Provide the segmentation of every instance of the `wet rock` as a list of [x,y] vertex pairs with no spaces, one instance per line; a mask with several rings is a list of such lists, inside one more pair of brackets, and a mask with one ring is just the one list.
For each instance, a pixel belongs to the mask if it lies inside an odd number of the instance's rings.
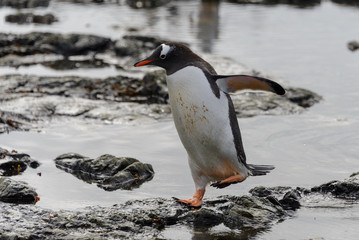
[[236,112],[237,117],[250,117],[260,115],[273,115],[294,114],[303,112],[307,108],[319,102],[322,98],[315,93],[308,90],[303,89],[299,88],[286,88],[286,95],[280,96],[268,93],[260,92],[244,92],[233,95],[231,95]]
[[332,2],[339,4],[351,6],[359,6],[359,2],[356,0],[332,0]]
[[0,7],[4,7],[4,6],[8,7],[17,8],[29,8],[44,7],[48,7],[49,5],[50,0],[0,0]]
[[249,191],[253,196],[262,197],[267,197],[271,195],[276,196],[284,195],[286,193],[292,189],[289,187],[285,187],[281,186],[277,187],[269,187],[257,186]]
[[337,180],[315,187],[311,188],[311,192],[328,193],[329,193],[336,197],[340,198],[349,199],[353,199],[358,200],[359,198],[359,173],[354,173],[347,179],[341,181]]
[[0,58],[0,66],[8,66],[16,68],[23,66],[30,66],[40,64],[46,67],[56,70],[69,70],[80,69],[101,68],[107,67],[111,66],[102,59],[100,59],[95,56],[81,56],[65,57],[61,55],[55,54],[39,54],[24,56],[19,56],[10,54]]
[[285,193],[285,194],[281,200],[279,200],[279,202],[283,208],[283,209],[288,210],[295,210],[299,209],[301,205],[300,202],[301,195],[299,191],[297,190],[292,190]]
[[81,4],[85,4],[94,3],[98,4],[107,3],[117,3],[118,5],[119,1],[120,0],[60,0],[58,1],[75,3]]
[[[268,228],[277,221],[285,219],[289,214],[278,205],[276,205],[262,198],[245,196],[241,197],[229,196],[224,196],[211,200],[199,210],[194,211],[172,200],[160,198],[130,201],[110,207],[91,207],[75,212],[66,211],[52,212],[38,208],[35,209],[31,206],[9,206],[11,213],[18,215],[23,215],[27,214],[21,222],[16,221],[16,217],[11,220],[11,224],[7,225],[1,234],[14,234],[18,237],[30,235],[34,238],[45,239],[57,239],[66,236],[67,239],[78,238],[78,236],[83,236],[87,238],[99,238],[154,239],[161,236],[161,232],[168,227],[173,226],[186,226],[201,231],[205,231],[214,226],[222,224],[235,230],[239,230],[246,233],[258,232]],[[0,223],[5,217],[4,212],[4,208],[0,208]],[[18,228],[22,231],[13,231]]]
[[37,168],[40,164],[39,162],[31,158],[28,154],[22,153],[18,153],[18,152],[14,150],[10,152],[7,150],[0,147],[0,176],[8,176],[17,175],[24,171],[25,171],[28,166],[32,168]]
[[[0,122],[0,131],[2,125],[2,131],[37,129],[53,118],[71,117],[84,121],[93,121],[119,123],[125,122],[167,119],[171,117],[170,107],[167,103],[168,95],[163,70],[146,73],[142,79],[120,76],[98,79],[68,76],[62,77],[43,77],[31,75],[10,75],[0,76],[0,111],[6,113]],[[288,95],[283,97],[261,92],[245,92],[232,95],[234,105],[238,117],[248,117],[260,115],[278,115],[300,113],[320,99],[318,95],[307,90],[290,88],[287,89]],[[144,102],[151,105],[143,105]]]
[[142,95],[150,97],[151,101],[158,103],[167,103],[168,97],[168,92],[166,84],[166,76],[164,71],[160,70],[155,70],[157,71],[153,71],[146,73],[142,79],[142,87],[140,91]]
[[[207,233],[217,226],[224,226],[230,229],[227,235],[220,236],[224,239],[245,239],[249,236],[253,238],[268,230],[275,224],[293,216],[293,210],[298,209],[287,206],[292,206],[291,202],[299,200],[304,189],[293,189],[289,187],[275,187],[269,188],[257,187],[251,190],[252,196],[222,196],[205,200],[203,206],[198,210],[189,209],[173,200],[161,198],[156,198],[141,200],[134,200],[108,207],[94,206],[75,211],[52,211],[29,205],[6,205],[0,202],[0,223],[2,227],[0,234],[1,239],[31,239],[52,239],[100,239],[104,238],[127,239],[161,239],[162,233],[168,229],[175,229],[179,226],[188,228],[200,235]],[[352,181],[357,182],[359,173],[355,173],[346,182]],[[315,193],[307,192],[306,201]],[[328,206],[327,197],[324,206]],[[313,198],[316,203],[318,198]],[[79,157],[74,154],[74,158]]]
[[119,76],[102,79],[94,79],[82,77],[42,77],[29,75],[25,76],[19,75],[8,75],[4,76],[0,76],[0,100],[1,104],[0,109],[0,118],[0,131],[5,132],[16,130],[27,130],[31,129],[35,130],[41,127],[53,118],[75,118],[81,121],[93,121],[111,123],[117,123],[137,121],[154,121],[160,119],[169,119],[171,111],[168,105],[150,104],[152,105],[143,105],[137,103],[157,103],[166,102],[167,98],[167,92],[162,90],[161,86],[155,82],[151,83],[151,80],[144,82],[139,79]]
[[347,45],[348,49],[352,51],[357,51],[355,50],[359,49],[359,42],[355,41],[350,41]]
[[5,111],[1,111],[0,109],[0,133],[7,133],[14,130],[21,131],[27,131],[31,129],[35,129],[36,128],[33,123],[33,120],[21,114]]
[[8,176],[17,175],[21,173],[26,170],[27,166],[24,162],[15,160],[9,160],[11,161],[1,162],[0,165],[0,175],[4,176]]
[[315,93],[309,90],[300,88],[287,88],[286,90],[285,99],[286,97],[289,101],[294,103],[299,106],[304,108],[308,108],[321,101],[322,99],[322,97]]
[[[159,103],[163,103],[167,101],[167,92],[163,91],[161,85],[156,82],[155,79],[148,79],[144,81],[140,79],[121,76],[112,77],[101,79],[95,79],[83,77],[66,76],[64,77],[42,77],[31,75],[7,75],[5,76],[0,76],[0,80],[5,80],[0,85],[4,87],[3,91],[14,95],[12,100],[15,98],[25,97],[23,95],[36,97],[49,95],[53,96],[76,97],[97,100],[109,100],[119,102]],[[0,101],[2,100],[0,96]]]
[[300,208],[301,204],[300,205],[301,195],[301,191],[297,189],[293,189],[289,187],[275,187],[267,188],[262,186],[258,186],[250,190],[249,192],[254,196],[265,198],[270,201],[274,203],[275,203],[277,198],[281,199],[276,203],[281,205],[281,207],[285,210],[296,210]]
[[169,105],[157,104],[152,104],[148,105],[136,103],[121,102],[117,102],[105,100],[92,100],[74,97],[56,96],[29,97],[24,94],[19,94],[23,96],[18,99],[11,100],[2,105],[1,108],[5,108],[10,111],[16,111],[20,106],[25,115],[32,115],[37,117],[37,122],[32,124],[33,128],[30,130],[37,130],[49,124],[51,119],[64,120],[70,120],[73,122],[92,124],[138,124],[153,123],[162,120],[169,120],[171,117],[171,111]]
[[300,188],[293,189],[289,187],[277,187],[269,188],[261,187],[256,187],[250,190],[250,193],[254,196],[269,198],[278,198],[281,206],[286,210],[294,210],[299,209],[301,205],[300,201],[301,201],[303,195],[310,199],[311,197],[318,193],[323,194],[329,194],[334,197],[352,200],[359,200],[359,171],[358,173],[354,173],[347,179],[341,181],[337,180],[326,183],[319,186],[314,187],[310,189]]
[[136,59],[141,59],[148,55],[150,53],[161,44],[166,41],[166,40],[155,37],[150,36],[134,35],[126,35],[121,39],[115,42],[114,49],[117,56],[123,57],[130,56]]
[[231,2],[241,4],[263,4],[267,5],[284,4],[292,5],[300,7],[312,7],[320,4],[321,2],[321,0],[229,0],[229,2]]
[[72,60],[68,58],[64,59],[58,60],[53,61],[43,62],[41,64],[47,67],[51,68],[55,70],[70,70],[82,68],[82,69],[101,68],[107,67],[110,66],[109,64],[104,62],[103,60],[94,58],[90,59],[76,60]]
[[18,13],[16,14],[11,14],[6,16],[5,19],[6,22],[21,24],[28,24],[32,23],[41,24],[51,24],[54,22],[58,21],[54,15],[53,14],[37,15],[36,15],[32,13]]
[[92,51],[101,52],[107,49],[111,43],[111,39],[92,35],[76,34],[65,34],[32,32],[34,33],[22,34],[10,34],[0,33],[0,58],[10,54],[23,56],[36,54],[40,53],[47,54],[49,53],[58,54],[65,56],[79,55],[86,54]]
[[[100,68],[114,65],[128,73],[127,76],[119,76],[104,78],[70,77],[44,77],[29,75],[12,75],[0,76],[0,112],[14,114],[15,118],[7,117],[0,120],[0,131],[5,132],[9,130],[24,130],[39,128],[53,118],[71,117],[84,121],[93,121],[116,123],[166,119],[170,118],[170,108],[168,104],[168,95],[164,71],[147,68],[133,77],[133,63],[146,56],[164,40],[155,37],[136,35],[128,35],[115,42],[109,39],[91,35],[71,34],[66,35],[50,33],[34,33],[26,34],[0,34],[0,65],[5,66],[19,67],[24,65],[41,64],[58,70],[84,68]],[[286,88],[287,93],[284,97],[261,92],[243,92],[232,96],[238,117],[249,117],[259,115],[278,115],[300,113],[307,108],[320,101],[321,97],[311,91],[295,88]],[[230,59],[204,55],[203,57],[209,61],[220,74],[232,74],[245,73],[246,69],[241,65],[235,63]],[[151,105],[140,105],[135,103],[146,104]]]
[[58,156],[55,160],[56,166],[61,169],[72,174],[88,183],[97,183],[97,185],[105,190],[110,191],[121,189],[131,189],[139,186],[143,183],[152,179],[154,174],[153,167],[149,164],[145,164],[133,158],[126,158],[122,157],[120,158],[110,155],[103,155],[95,159],[91,159],[75,153],[71,153]]
[[171,1],[169,0],[127,0],[126,2],[130,7],[138,9],[143,8],[153,8],[162,6]]
[[[98,67],[99,63],[104,64],[113,65],[118,68],[123,69],[133,68],[133,63],[139,59],[145,57],[165,40],[155,37],[136,35],[125,36],[117,41],[112,41],[111,39],[93,35],[79,34],[65,34],[32,32],[27,34],[10,34],[0,33],[0,65],[5,66],[18,67],[24,65],[26,66],[40,63],[42,64],[55,66],[57,64],[62,65],[66,63],[68,64],[75,61],[77,68],[84,66],[91,66]],[[72,56],[78,56],[82,56],[82,64],[81,60],[68,59]]]
[[38,200],[37,193],[36,193],[35,189],[29,186],[24,182],[20,181],[16,181],[6,177],[0,177],[0,201],[8,203],[27,204],[35,204]]

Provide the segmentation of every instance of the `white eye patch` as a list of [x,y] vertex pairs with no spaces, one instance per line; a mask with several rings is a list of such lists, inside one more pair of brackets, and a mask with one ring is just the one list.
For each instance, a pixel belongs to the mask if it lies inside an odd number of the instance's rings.
[[160,54],[160,58],[162,59],[166,58],[166,56],[170,50],[171,48],[171,47],[165,44],[161,44],[162,48],[162,50]]

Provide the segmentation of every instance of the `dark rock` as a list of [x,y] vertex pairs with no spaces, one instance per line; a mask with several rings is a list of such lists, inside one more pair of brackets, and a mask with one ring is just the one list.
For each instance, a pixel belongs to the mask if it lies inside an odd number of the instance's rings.
[[229,0],[229,2],[241,4],[263,4],[267,5],[284,4],[292,5],[300,7],[312,7],[320,4],[321,2],[321,0]]
[[339,4],[351,6],[359,6],[359,2],[356,0],[332,0],[332,2]]
[[[155,79],[150,79],[143,81],[140,79],[132,78],[121,76],[112,77],[101,79],[94,79],[83,77],[75,77],[71,76],[59,77],[42,77],[30,75],[23,76],[19,75],[13,75],[12,77],[8,76],[0,76],[0,79],[5,81],[1,85],[8,89],[3,89],[6,93],[10,93],[18,97],[24,97],[22,95],[38,97],[40,93],[42,96],[49,95],[53,96],[54,95],[68,97],[76,97],[97,100],[110,100],[118,102],[160,103],[163,103],[167,101],[167,92],[164,91],[162,86],[155,81]],[[0,96],[0,101],[2,100]]]
[[353,199],[358,200],[359,198],[359,173],[354,173],[347,179],[341,181],[337,180],[336,181],[332,181],[328,183],[320,185],[321,186],[313,187],[310,192],[329,193],[336,197],[340,198],[349,199]]
[[110,3],[117,3],[118,5],[119,1],[120,0],[60,0],[63,2],[69,2],[77,4],[86,4],[93,3],[97,4]]
[[274,223],[287,216],[288,215],[283,208],[279,205],[274,204],[265,198],[243,196],[241,197],[234,197],[231,199],[235,204],[229,206],[224,212],[225,217],[224,221],[225,225],[232,229],[239,229],[243,228],[248,229],[265,229],[269,227]]
[[154,8],[162,6],[171,1],[169,0],[128,0],[126,1],[129,6],[133,8],[139,9],[144,8]]
[[244,197],[224,196],[209,201],[218,203],[210,206],[205,205],[200,209],[194,211],[186,207],[171,200],[161,198],[131,201],[108,208],[98,207],[91,207],[82,212],[78,212],[69,214],[64,212],[57,213],[50,223],[53,228],[66,229],[69,231],[69,235],[72,236],[82,229],[92,230],[92,232],[104,232],[111,235],[115,232],[120,232],[129,239],[144,239],[153,238],[159,236],[162,230],[170,226],[181,225],[187,226],[197,231],[206,231],[211,227],[223,224],[232,229],[236,229],[245,232],[254,232],[269,228],[272,224],[284,219],[290,215],[278,205],[275,205],[265,199],[254,197],[242,196]]
[[10,152],[6,149],[0,148],[0,176],[8,176],[17,175],[26,170],[26,169],[29,165],[32,168],[37,168],[40,164],[39,162],[31,158],[28,154],[20,153],[19,153],[15,151]]
[[244,92],[233,95],[231,95],[236,112],[237,117],[250,117],[260,115],[277,115],[292,114],[301,113],[307,108],[320,101],[321,97],[315,93],[311,92],[311,91],[299,88],[286,88],[286,95],[282,96],[275,95],[270,93],[258,92]]
[[[162,105],[167,102],[168,95],[163,71],[154,71],[146,74],[142,79],[120,76],[98,79],[68,76],[62,77],[43,77],[31,75],[10,75],[0,76],[0,114],[0,131],[5,132],[13,130],[26,130],[40,128],[42,124],[54,118],[70,117],[85,120],[94,120],[112,122],[120,122],[140,119],[169,119],[171,111],[169,105]],[[320,97],[314,93],[306,90],[290,88],[286,97],[259,92],[248,92],[232,95],[234,105],[238,117],[248,117],[260,115],[278,115],[300,113],[307,107],[319,101]],[[143,103],[152,105],[139,105]],[[129,104],[119,104],[125,102]]]
[[[268,188],[261,186],[253,188],[249,192],[254,196],[263,197],[265,198],[274,204],[279,204],[283,209],[288,210],[296,210],[300,208],[301,191],[287,187],[274,187]],[[279,199],[281,200],[277,200],[277,198]]]
[[92,35],[76,34],[63,34],[36,32],[32,33],[24,34],[10,34],[0,33],[0,57],[2,57],[10,54],[23,56],[41,53],[47,53],[60,54],[64,56],[81,55],[86,54],[92,51],[98,52],[102,52],[107,49],[111,44],[111,39]]
[[22,114],[5,111],[0,111],[0,133],[7,133],[14,130],[21,131],[27,131],[35,128],[32,123],[34,122],[33,120],[29,118]]
[[43,65],[47,67],[51,68],[55,70],[70,70],[82,68],[82,69],[97,68],[101,68],[111,66],[103,61],[104,60],[94,58],[90,59],[82,60],[71,60],[67,58],[65,59],[51,61],[40,63]]
[[121,39],[115,42],[114,49],[116,54],[121,57],[130,56],[136,58],[134,59],[139,59],[145,57],[161,44],[167,40],[149,36],[133,35],[126,35]]
[[284,194],[291,190],[291,188],[289,187],[267,187],[259,186],[254,188],[249,191],[253,196],[262,197],[266,197],[272,195],[279,196]]
[[188,212],[187,216],[186,217],[190,223],[191,221],[193,225],[196,229],[207,229],[214,226],[218,225],[222,223],[225,217],[220,213],[214,210],[206,208],[202,208],[196,211]]
[[39,15],[35,15],[32,13],[18,13],[16,14],[12,14],[8,15],[5,17],[5,21],[13,23],[22,24],[28,24],[32,23],[43,24],[52,24],[52,23],[57,21],[56,17],[55,16],[51,14]]
[[[197,211],[193,211],[171,200],[157,198],[153,199],[131,201],[110,207],[90,207],[77,212],[63,211],[55,212],[31,206],[23,206],[12,205],[4,207],[0,205],[0,221],[3,225],[2,231],[0,231],[0,237],[7,239],[11,237],[15,239],[35,239],[106,239],[110,238],[117,239],[156,239],[161,236],[162,230],[170,226],[178,225],[192,227],[197,231],[208,229],[208,227],[222,224],[221,219],[227,219],[225,211],[238,205],[231,199],[225,199],[225,204],[218,204],[211,209],[204,207]],[[247,229],[238,224],[234,229],[239,229],[244,232],[253,232],[257,230],[252,228]],[[251,209],[258,212],[262,210]]]
[[56,166],[61,169],[72,174],[88,183],[97,183],[97,185],[107,191],[111,191],[119,189],[131,189],[139,186],[143,183],[152,179],[154,174],[153,167],[149,164],[144,164],[133,158],[120,158],[110,155],[103,155],[94,160],[75,153],[70,153],[59,156],[55,159]]
[[301,196],[299,191],[297,190],[292,190],[288,192],[287,192],[281,200],[279,200],[279,202],[283,208],[283,209],[288,210],[296,210],[300,208],[301,204],[300,205],[300,200]]
[[50,0],[0,0],[0,7],[7,6],[5,7],[20,8],[29,8],[44,7],[48,7],[49,5]]
[[304,108],[308,108],[321,101],[322,99],[322,97],[311,91],[306,89],[298,88],[287,88],[286,91],[286,93],[284,97],[288,99],[290,101]]
[[[276,187],[270,188],[258,187],[251,190],[252,194],[260,194],[266,197],[250,196],[222,196],[211,199],[205,199],[203,206],[198,210],[189,209],[173,200],[161,198],[156,198],[141,200],[134,200],[121,204],[117,204],[111,207],[92,206],[81,210],[73,211],[62,210],[57,212],[40,208],[32,205],[5,205],[0,202],[0,223],[2,227],[0,234],[0,239],[110,239],[161,239],[163,231],[168,228],[174,229],[178,226],[189,228],[197,236],[212,237],[209,232],[215,227],[223,225],[231,229],[228,233],[220,236],[216,235],[214,239],[241,239],[256,238],[262,233],[269,230],[275,224],[293,216],[293,211],[298,208],[287,207],[292,205],[293,200],[296,204],[301,195],[302,189],[292,189],[288,187]],[[358,181],[358,173],[350,177],[347,181]],[[74,154],[70,156],[76,160],[84,157]],[[311,198],[311,193],[306,197],[306,201]],[[328,206],[328,200],[324,200],[326,206]],[[276,197],[275,195],[283,195],[283,197]],[[315,196],[314,201],[319,201]]]
[[285,210],[298,210],[301,206],[300,200],[304,194],[307,198],[309,198],[316,193],[326,194],[330,194],[335,197],[340,198],[354,200],[359,200],[359,171],[358,173],[354,173],[347,179],[340,181],[337,180],[314,187],[310,189],[299,188],[293,189],[289,187],[279,187],[267,188],[262,186],[251,189],[250,192],[253,196],[265,197],[273,202],[273,198],[280,199],[278,202]]
[[20,181],[16,181],[6,177],[0,177],[0,201],[8,203],[27,204],[35,204],[38,200],[37,194],[33,188],[29,186],[24,182]]
[[348,49],[352,51],[357,51],[355,50],[359,49],[359,42],[355,41],[352,41],[347,44]]
[[156,70],[158,71],[153,71],[146,73],[142,80],[142,87],[140,91],[142,95],[147,96],[149,97],[149,101],[151,102],[158,103],[167,103],[168,97],[167,89],[166,84],[166,77],[165,72],[161,70]]
[[[132,122],[137,123],[147,121],[153,122],[163,119],[170,119],[170,105],[156,104],[145,105],[141,103],[160,101],[162,97],[157,95],[147,96],[142,95],[141,91],[143,83],[140,79],[135,79],[121,76],[102,79],[94,79],[79,77],[48,77],[12,75],[0,76],[0,112],[7,113],[3,117],[3,125],[0,121],[0,130],[7,132],[13,130],[37,130],[47,124],[53,119],[63,119],[70,118],[84,122],[109,123],[125,123]],[[10,125],[7,120],[15,121],[19,122],[19,126],[14,124]]]
[[27,166],[24,162],[20,161],[12,160],[13,161],[0,162],[0,175],[4,176],[8,176],[17,175],[21,173],[26,170]]
[[[160,44],[164,41],[158,38],[147,36],[136,35],[126,36],[115,42],[108,38],[93,35],[79,34],[64,34],[40,32],[33,32],[26,34],[10,34],[0,33],[0,66],[9,66],[13,67],[26,66],[36,64],[52,65],[56,69],[56,64],[63,66],[64,63],[69,64],[73,62],[77,65],[76,68],[93,66],[94,67],[104,66],[108,60],[107,66],[110,64],[122,69],[132,67],[134,62],[148,54]],[[84,60],[72,60],[67,57],[81,55],[87,58]],[[73,69],[74,67],[59,67],[57,69]],[[25,21],[32,18],[24,15]],[[98,53],[105,53],[97,57]],[[116,53],[120,58],[115,57]],[[21,56],[26,56],[26,58],[21,58]]]
[[[124,122],[147,119],[151,120],[166,119],[170,118],[170,108],[167,104],[168,95],[164,71],[158,70],[154,71],[150,70],[141,77],[130,77],[120,76],[104,78],[70,77],[42,77],[30,75],[12,75],[0,76],[0,111],[7,116],[0,116],[0,132],[6,132],[12,130],[27,130],[37,128],[54,118],[70,117],[88,121]],[[109,39],[91,35],[71,34],[66,35],[50,33],[34,33],[26,34],[0,34],[0,65],[16,67],[34,64],[41,64],[58,70],[83,68],[106,67],[114,64],[124,70],[132,70],[134,62],[146,56],[164,40],[148,36],[128,35],[115,42]],[[259,115],[278,115],[300,113],[306,108],[320,101],[321,97],[311,91],[295,88],[287,88],[287,93],[284,97],[260,92],[243,92],[232,96],[233,101],[238,117],[249,117]],[[220,72],[224,74],[231,74],[238,73],[239,65],[230,60],[211,56],[204,56]],[[147,106],[132,103],[141,103],[152,104]],[[120,58],[113,58],[115,52]]]

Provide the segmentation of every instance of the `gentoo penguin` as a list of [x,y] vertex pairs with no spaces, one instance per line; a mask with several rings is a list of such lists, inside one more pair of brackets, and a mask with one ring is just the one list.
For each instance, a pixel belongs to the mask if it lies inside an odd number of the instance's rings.
[[185,45],[173,42],[162,43],[148,58],[134,64],[135,68],[146,65],[154,65],[166,69],[169,99],[176,128],[182,143],[187,151],[189,165],[196,189],[192,198],[177,200],[193,207],[201,207],[206,186],[210,183],[213,187],[223,188],[231,184],[242,182],[249,176],[264,175],[275,167],[268,165],[255,165],[247,164],[239,127],[232,101],[229,94],[242,89],[248,89],[269,91],[281,95],[285,94],[285,90],[278,84],[270,80],[260,77],[244,75],[218,75],[211,65],[193,52]]

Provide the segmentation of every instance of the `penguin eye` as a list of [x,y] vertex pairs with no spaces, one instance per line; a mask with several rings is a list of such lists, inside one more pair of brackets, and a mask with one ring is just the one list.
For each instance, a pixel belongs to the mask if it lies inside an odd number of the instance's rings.
[[166,55],[165,54],[161,54],[160,57],[161,59],[165,59],[166,57]]

